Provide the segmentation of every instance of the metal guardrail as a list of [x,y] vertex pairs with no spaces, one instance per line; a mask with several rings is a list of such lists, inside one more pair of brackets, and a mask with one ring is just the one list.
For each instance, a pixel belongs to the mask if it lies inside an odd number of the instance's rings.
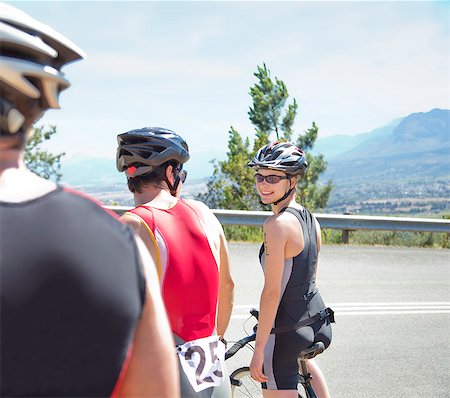
[[[444,233],[450,234],[450,220],[422,218],[390,217],[348,215],[328,214],[318,214],[314,213],[322,228],[337,229],[343,230],[343,242],[348,244],[348,232],[354,230],[375,230],[398,231],[427,232]],[[267,211],[252,211],[230,210],[213,209],[212,211],[223,225],[262,226],[266,218],[274,213]],[[133,207],[121,206],[104,206],[120,215]]]

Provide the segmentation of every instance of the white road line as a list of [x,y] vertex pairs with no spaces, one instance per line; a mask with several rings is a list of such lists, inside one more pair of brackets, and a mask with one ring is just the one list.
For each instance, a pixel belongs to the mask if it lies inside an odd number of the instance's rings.
[[[422,314],[450,314],[450,309],[448,310],[434,310],[412,311],[407,310],[403,311],[374,311],[368,312],[356,311],[348,312],[344,311],[340,312],[335,310],[335,315],[337,319],[342,316],[355,316],[378,315],[399,315]],[[250,315],[245,315],[233,314],[230,319],[248,319]]]
[[438,306],[442,305],[446,306],[450,306],[450,302],[377,302],[375,303],[330,303],[329,306],[337,306],[335,307],[344,306],[369,306],[367,307],[374,306],[400,306],[398,305],[405,306],[415,305],[426,306]]
[[399,310],[450,310],[450,306],[431,306],[433,307],[425,306],[393,306],[385,307],[387,306],[367,307],[368,308],[362,307],[339,307],[330,305],[331,308],[337,312],[348,311],[360,311],[362,310],[370,312],[378,310],[384,310],[388,311]]
[[[421,314],[450,314],[450,302],[379,302],[375,303],[333,303],[328,305],[335,310],[336,316],[375,315],[398,315]],[[236,305],[234,308],[234,313],[231,318],[234,319],[245,319],[250,316],[248,313],[250,308],[257,308],[257,305]]]
[[397,315],[420,314],[450,314],[450,309],[448,310],[436,310],[414,311],[408,311],[410,310],[402,311],[382,311],[360,312],[362,311],[354,312],[346,312],[344,311],[340,312],[336,311],[335,313],[337,317],[343,316],[364,315]]
[[[390,306],[395,305],[393,306],[402,305],[417,305],[432,306],[441,305],[450,306],[450,302],[376,302],[374,303],[328,303],[329,307],[348,306]],[[249,305],[234,305],[234,308],[239,309],[245,309],[256,308],[259,306],[256,304]]]

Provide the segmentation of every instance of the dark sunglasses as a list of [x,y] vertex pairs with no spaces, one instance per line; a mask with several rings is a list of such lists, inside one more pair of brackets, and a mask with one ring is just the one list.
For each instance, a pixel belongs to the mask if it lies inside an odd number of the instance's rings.
[[184,183],[187,177],[187,171],[185,170],[181,170],[178,175],[181,182],[182,183]]
[[258,173],[254,175],[257,183],[261,183],[265,180],[267,183],[271,184],[275,184],[280,182],[281,180],[286,179],[290,179],[290,177],[288,176],[270,175],[264,176]]
[[180,182],[183,183],[184,183],[187,177],[187,171],[185,170],[183,170],[183,166],[182,164],[178,167],[176,168],[177,172],[177,178],[179,178]]

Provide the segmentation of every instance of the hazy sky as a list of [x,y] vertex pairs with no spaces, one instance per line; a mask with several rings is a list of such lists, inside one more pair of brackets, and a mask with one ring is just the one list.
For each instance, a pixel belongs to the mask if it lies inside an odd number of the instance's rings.
[[398,117],[435,108],[450,108],[450,2],[144,2],[9,2],[39,20],[50,25],[80,46],[88,55],[87,59],[67,66],[64,70],[73,87],[61,94],[62,110],[49,112],[39,123],[58,125],[58,134],[52,140],[52,150],[65,151],[69,156],[77,153],[114,157],[117,133],[145,126],[161,126],[170,128],[184,136],[190,145],[192,152],[223,150],[227,146],[228,130],[231,125],[247,136],[254,135],[247,113],[251,101],[248,88],[257,81],[253,75],[257,66],[265,62],[273,74],[285,82],[292,98],[296,98],[299,105],[299,115],[296,120],[295,131],[301,133],[315,121],[319,127],[319,136],[362,133],[384,125]]

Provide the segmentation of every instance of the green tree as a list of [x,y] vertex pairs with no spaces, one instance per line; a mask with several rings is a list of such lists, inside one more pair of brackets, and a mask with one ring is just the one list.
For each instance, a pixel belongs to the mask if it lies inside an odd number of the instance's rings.
[[42,148],[42,144],[51,139],[51,138],[56,132],[56,126],[50,126],[47,130],[42,127],[33,128],[33,134],[27,143],[25,149],[25,155],[24,160],[27,167],[36,174],[46,179],[53,179],[57,182],[59,182],[62,176],[61,169],[61,158],[66,154],[64,153],[54,154]]
[[247,166],[250,151],[249,149],[250,143],[248,137],[244,140],[240,134],[231,126],[229,133],[227,160],[221,161],[213,160],[214,166],[213,177],[207,182],[207,191],[196,197],[201,200],[213,208],[252,210],[258,207],[258,201],[255,195],[254,188],[254,172]]
[[254,74],[258,81],[249,90],[254,104],[248,111],[249,118],[255,128],[255,138],[251,147],[249,139],[244,139],[232,126],[229,132],[227,159],[223,161],[213,161],[214,165],[213,175],[208,182],[206,191],[196,197],[205,202],[209,207],[228,209],[255,210],[263,208],[258,199],[254,189],[254,172],[246,165],[258,149],[272,140],[293,142],[307,152],[307,160],[309,165],[306,177],[298,181],[297,190],[297,200],[313,211],[324,208],[327,203],[332,187],[331,181],[323,186],[318,184],[319,177],[326,170],[327,164],[323,155],[312,155],[310,152],[317,138],[318,128],[315,123],[303,134],[293,140],[293,127],[298,108],[295,98],[291,103],[287,103],[289,96],[287,88],[283,81],[277,78],[272,79],[270,71],[264,63]]
[[332,188],[332,184],[329,180],[326,185],[320,185],[318,182],[319,177],[327,169],[327,163],[322,154],[312,155],[311,151],[316,140],[318,132],[318,126],[313,122],[311,128],[306,131],[304,135],[298,137],[295,144],[306,152],[306,157],[308,164],[307,172],[304,179],[299,179],[297,186],[297,201],[305,206],[312,211],[326,207]]

